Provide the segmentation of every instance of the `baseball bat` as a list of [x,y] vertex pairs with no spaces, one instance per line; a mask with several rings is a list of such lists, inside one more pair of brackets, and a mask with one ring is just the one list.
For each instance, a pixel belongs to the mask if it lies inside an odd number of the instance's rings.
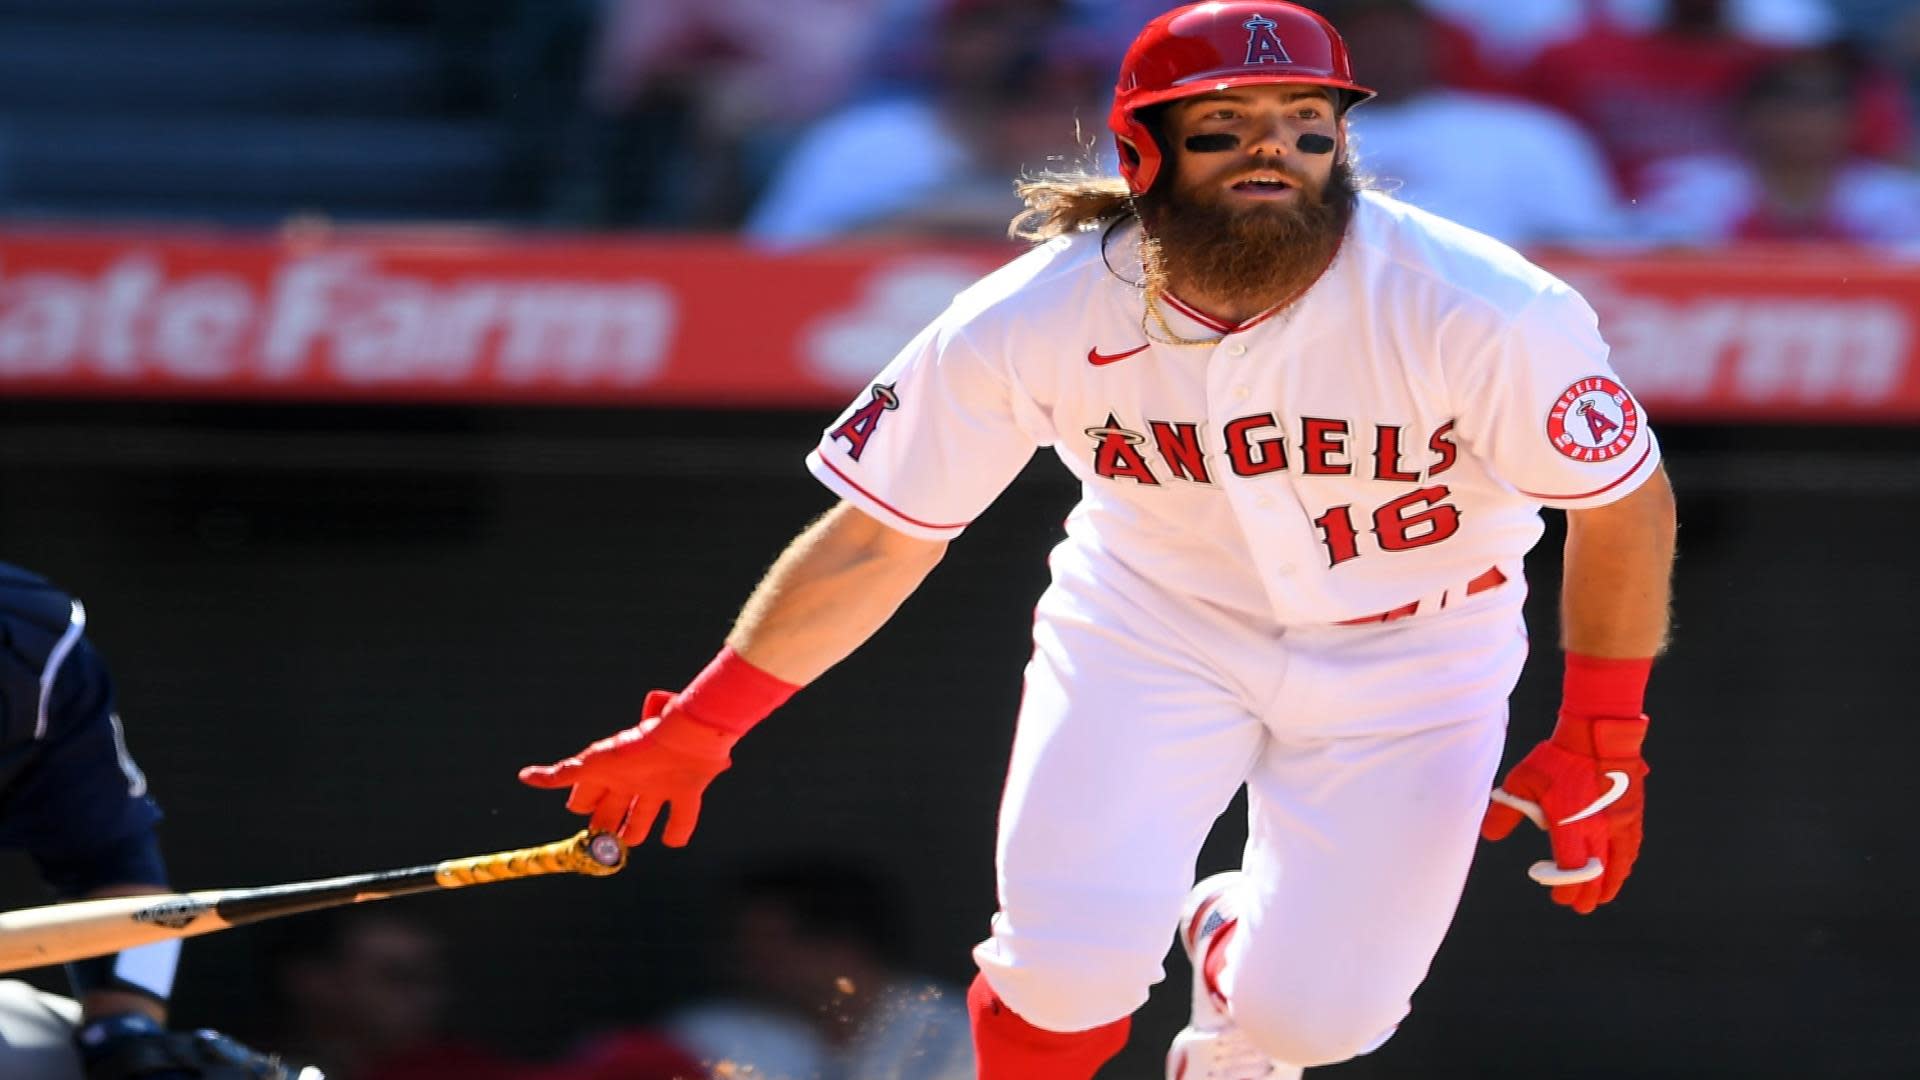
[[162,940],[197,936],[281,916],[413,894],[560,873],[606,876],[618,872],[626,863],[626,848],[613,834],[582,831],[575,836],[543,845],[401,869],[261,887],[211,890],[78,901],[0,913],[0,973],[107,954]]

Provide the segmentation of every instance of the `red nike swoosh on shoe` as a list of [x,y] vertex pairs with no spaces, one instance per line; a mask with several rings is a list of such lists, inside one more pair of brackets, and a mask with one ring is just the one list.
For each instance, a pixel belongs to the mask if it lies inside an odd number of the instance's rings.
[[1090,348],[1087,357],[1089,363],[1095,366],[1102,366],[1116,362],[1146,350],[1151,346],[1148,344],[1129,351],[1112,354],[1101,354],[1097,348]]

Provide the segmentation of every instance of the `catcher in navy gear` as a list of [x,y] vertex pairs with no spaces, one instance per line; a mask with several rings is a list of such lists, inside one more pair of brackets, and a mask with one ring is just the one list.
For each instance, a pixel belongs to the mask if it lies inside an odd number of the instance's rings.
[[[127,750],[110,673],[85,634],[86,612],[81,602],[30,571],[0,562],[0,847],[27,852],[44,880],[63,901],[172,892],[154,829],[161,812],[148,793],[146,780]],[[318,1080],[319,1072],[285,1065],[213,1031],[167,1031],[167,1008],[181,943],[165,941],[66,965],[77,1005],[16,982],[0,983],[0,1077],[23,1080]]]

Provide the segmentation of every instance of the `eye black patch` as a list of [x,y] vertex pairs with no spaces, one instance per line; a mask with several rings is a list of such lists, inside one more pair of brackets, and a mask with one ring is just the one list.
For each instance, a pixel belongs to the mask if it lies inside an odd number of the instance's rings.
[[1323,134],[1313,133],[1309,133],[1300,135],[1296,142],[1296,147],[1302,152],[1314,154],[1327,154],[1333,152],[1336,146],[1336,141],[1332,138]]
[[1203,153],[1231,151],[1239,147],[1240,141],[1238,136],[1228,133],[1214,133],[1189,136],[1183,144],[1189,152]]

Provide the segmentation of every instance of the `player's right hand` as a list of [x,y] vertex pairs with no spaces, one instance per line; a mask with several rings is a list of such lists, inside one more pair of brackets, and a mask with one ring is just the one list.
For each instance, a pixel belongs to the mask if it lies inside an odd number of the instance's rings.
[[128,1013],[99,1018],[83,1025],[74,1035],[87,1080],[325,1080],[318,1068],[303,1068],[257,1052],[227,1036],[211,1030],[168,1031],[146,1015]]
[[730,752],[739,736],[712,726],[676,708],[676,694],[656,689],[645,698],[642,723],[593,743],[576,754],[550,765],[526,766],[518,774],[523,783],[542,789],[571,788],[566,808],[576,813],[591,815],[589,829],[614,833],[629,846],[642,844],[664,804],[670,809],[661,840],[669,847],[685,847],[695,830],[705,788],[731,764]]

